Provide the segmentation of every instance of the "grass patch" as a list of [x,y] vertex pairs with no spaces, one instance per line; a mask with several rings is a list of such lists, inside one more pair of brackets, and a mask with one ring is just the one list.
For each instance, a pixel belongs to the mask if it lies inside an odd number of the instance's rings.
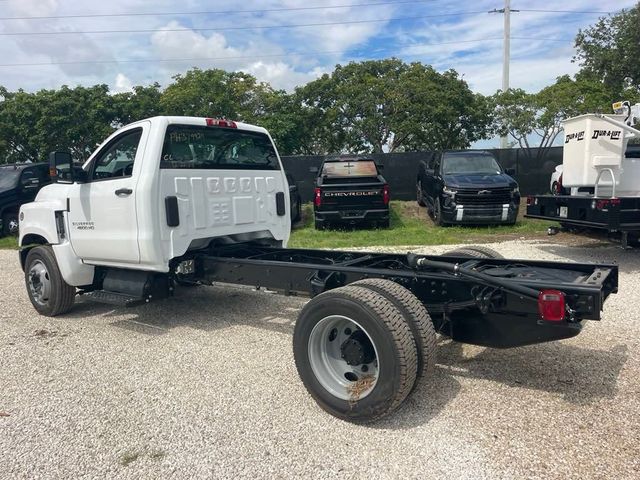
[[8,237],[4,237],[0,238],[0,249],[17,249],[18,247],[17,237],[11,236],[6,236]]
[[528,236],[545,236],[550,223],[546,221],[528,219],[521,217],[527,206],[523,205],[517,223],[513,226],[461,226],[439,227],[434,225],[423,207],[419,207],[415,201],[391,201],[391,224],[389,229],[346,228],[342,230],[327,230],[321,231],[314,229],[313,208],[311,204],[304,205],[302,222],[293,230],[288,246],[295,248],[332,248],[409,245],[413,246],[470,243],[486,243]]

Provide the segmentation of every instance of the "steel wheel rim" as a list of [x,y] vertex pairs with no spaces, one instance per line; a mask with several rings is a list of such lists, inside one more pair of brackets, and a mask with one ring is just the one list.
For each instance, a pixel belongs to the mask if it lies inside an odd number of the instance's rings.
[[45,306],[49,300],[51,289],[51,285],[50,276],[45,264],[40,260],[36,260],[32,265],[28,273],[28,284],[29,290],[34,301],[40,305]]
[[[356,401],[366,397],[371,393],[377,384],[380,368],[378,351],[368,332],[358,323],[349,317],[338,315],[331,315],[320,320],[314,327],[310,335],[308,345],[308,353],[310,366],[318,382],[332,395],[343,400]],[[370,362],[357,365],[350,365],[342,356],[343,351],[342,346],[356,330],[363,332],[373,348],[375,358]],[[352,333],[346,333],[349,329]]]
[[19,223],[17,219],[13,218],[8,222],[8,230],[10,234],[14,235],[18,233],[19,227]]

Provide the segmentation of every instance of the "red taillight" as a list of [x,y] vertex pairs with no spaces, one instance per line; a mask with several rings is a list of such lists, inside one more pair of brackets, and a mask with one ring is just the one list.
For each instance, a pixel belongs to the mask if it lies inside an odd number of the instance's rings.
[[390,199],[390,194],[389,187],[386,183],[383,187],[382,193],[383,199],[384,204],[386,205],[389,203]]
[[322,196],[321,198],[322,193],[320,188],[315,188],[314,195],[314,203],[316,207],[317,207],[321,206],[322,200]]
[[542,320],[557,322],[564,320],[565,316],[565,296],[563,292],[556,290],[544,290],[539,293],[538,300],[538,308]]
[[206,125],[209,126],[213,126],[231,128],[237,128],[237,126],[235,122],[230,120],[220,119],[206,118]]
[[529,196],[527,196],[527,206],[531,206],[533,203],[533,197]]

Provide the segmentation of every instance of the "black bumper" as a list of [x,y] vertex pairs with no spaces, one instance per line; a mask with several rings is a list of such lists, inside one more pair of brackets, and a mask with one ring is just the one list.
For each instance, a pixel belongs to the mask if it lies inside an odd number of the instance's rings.
[[389,221],[389,209],[375,209],[373,210],[355,210],[333,211],[315,211],[315,220],[319,223],[345,223],[354,224],[362,222],[372,222]]

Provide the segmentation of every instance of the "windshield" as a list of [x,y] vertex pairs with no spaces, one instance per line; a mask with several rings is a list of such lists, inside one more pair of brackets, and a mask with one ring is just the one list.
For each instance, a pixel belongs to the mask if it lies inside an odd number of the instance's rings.
[[268,136],[262,133],[228,128],[219,128],[179,125],[172,125],[167,128],[164,143],[160,168],[167,169],[235,169],[280,170],[279,163],[274,147]]
[[470,154],[468,155],[458,155],[444,156],[443,161],[443,174],[469,174],[473,173],[482,174],[501,174],[501,169],[496,160],[491,155],[476,155]]
[[340,161],[336,162],[328,162],[324,163],[322,171],[322,176],[333,178],[344,177],[376,177],[378,173],[374,161]]
[[3,168],[0,168],[0,190],[4,191],[5,190],[11,189],[16,187],[20,171],[15,169],[12,167],[7,167]]

